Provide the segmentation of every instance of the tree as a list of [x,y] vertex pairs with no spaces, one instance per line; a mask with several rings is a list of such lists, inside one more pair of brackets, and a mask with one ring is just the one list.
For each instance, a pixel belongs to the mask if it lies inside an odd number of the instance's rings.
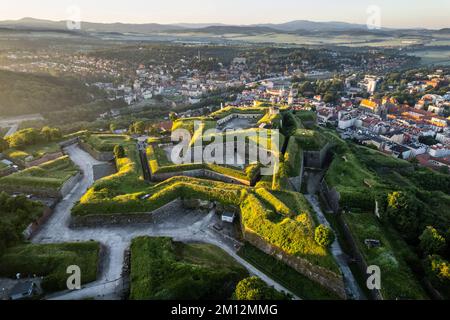
[[419,238],[420,240],[420,247],[425,254],[427,255],[440,253],[444,251],[446,246],[446,242],[445,238],[441,235],[439,233],[436,229],[431,226],[428,226]]
[[116,158],[116,159],[120,159],[125,157],[125,151],[123,147],[124,146],[118,145],[117,144],[114,148],[114,154]]
[[289,298],[286,295],[275,290],[274,288],[270,287],[258,277],[251,277],[242,280],[237,284],[233,298],[237,300],[285,300]]
[[175,122],[177,119],[178,118],[176,113],[174,112],[170,112],[169,117],[169,119],[173,122]]
[[142,121],[137,121],[139,122],[135,122],[133,126],[134,128],[134,132],[138,134],[144,134],[145,132],[145,123]]
[[416,240],[418,235],[419,218],[422,207],[421,203],[415,198],[404,192],[393,192],[387,195],[387,208],[385,214],[385,218],[408,240]]
[[9,148],[9,144],[8,143],[5,139],[0,137],[0,153],[3,152]]
[[335,241],[335,237],[334,233],[330,228],[326,226],[321,224],[316,228],[315,233],[315,240],[320,246],[327,247],[331,246],[331,244]]
[[429,257],[430,268],[434,275],[438,277],[439,279],[443,281],[450,282],[450,263],[441,257],[437,255],[434,255]]
[[431,136],[420,136],[419,138],[419,142],[429,146],[431,146],[435,145],[439,142]]
[[38,142],[43,138],[38,130],[33,128],[28,128],[30,129],[25,129],[21,130],[6,138],[10,148],[19,148],[33,144]]
[[52,129],[50,127],[46,126],[41,129],[41,134],[45,141],[50,142],[52,139]]
[[115,123],[111,123],[109,127],[111,132],[114,133],[117,129],[117,125]]

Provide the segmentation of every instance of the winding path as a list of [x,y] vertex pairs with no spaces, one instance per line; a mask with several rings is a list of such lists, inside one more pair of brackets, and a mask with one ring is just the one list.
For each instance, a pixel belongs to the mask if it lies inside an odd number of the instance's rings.
[[164,216],[158,223],[133,225],[118,227],[105,227],[81,229],[73,229],[69,228],[71,209],[93,183],[93,165],[101,163],[82,150],[76,144],[66,148],[65,150],[75,164],[79,166],[84,174],[81,181],[75,186],[71,193],[62,200],[56,207],[52,216],[33,239],[33,243],[50,243],[79,242],[92,240],[100,242],[106,249],[102,270],[98,280],[92,283],[83,286],[81,290],[60,292],[47,297],[48,299],[61,300],[77,300],[89,298],[113,300],[122,298],[123,281],[121,277],[124,260],[124,253],[131,243],[132,239],[141,236],[150,236],[157,237],[161,236],[170,237],[176,241],[187,242],[198,242],[212,244],[222,249],[248,270],[250,274],[258,276],[269,285],[280,291],[284,291],[291,294],[295,299],[301,299],[238,256],[234,248],[234,243],[221,237],[210,228],[212,222],[215,215],[214,210],[207,215],[193,211],[187,213]]

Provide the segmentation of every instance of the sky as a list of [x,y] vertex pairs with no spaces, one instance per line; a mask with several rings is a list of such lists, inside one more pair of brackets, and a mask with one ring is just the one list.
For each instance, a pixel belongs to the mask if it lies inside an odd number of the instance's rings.
[[450,0],[126,0],[16,0],[10,1],[4,0],[0,14],[0,20],[14,20],[26,17],[54,20],[72,20],[70,8],[79,8],[80,16],[79,20],[93,22],[155,23],[167,24],[176,23],[216,23],[237,24],[280,23],[295,20],[328,21],[339,21],[366,24],[370,15],[366,12],[373,4],[379,8],[382,27],[410,28],[417,27],[434,29],[450,27]]

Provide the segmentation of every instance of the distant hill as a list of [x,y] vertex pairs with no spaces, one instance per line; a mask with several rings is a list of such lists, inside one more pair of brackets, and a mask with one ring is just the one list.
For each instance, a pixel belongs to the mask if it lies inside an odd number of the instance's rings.
[[298,20],[279,24],[259,24],[255,26],[267,27],[275,29],[281,31],[295,31],[299,30],[314,31],[338,31],[360,29],[367,29],[366,25],[346,23],[344,22],[316,22],[304,20]]
[[198,32],[211,34],[218,35],[231,34],[235,33],[240,34],[260,34],[275,33],[279,33],[280,31],[273,28],[258,26],[208,26],[210,27],[198,28],[188,29],[176,30],[176,32]]
[[[366,25],[341,22],[317,22],[305,20],[298,20],[277,24],[231,25],[216,23],[197,23],[162,24],[152,23],[143,24],[111,23],[103,23],[81,22],[82,27],[81,32],[88,33],[100,33],[137,34],[150,35],[155,33],[194,32],[208,33],[213,35],[217,35],[233,33],[248,34],[279,33],[299,33],[303,34],[314,33],[356,34],[355,32],[362,34],[370,34],[397,31],[394,29],[368,30]],[[68,31],[66,21],[53,21],[30,18],[23,18],[23,19],[11,21],[0,21],[0,28],[4,28],[21,30]],[[432,31],[430,30],[418,29],[404,30],[401,32],[409,32],[413,31],[424,33]],[[448,28],[436,32],[448,34],[450,29]]]
[[[152,23],[146,24],[135,24],[113,23],[101,23],[81,22],[82,32],[105,32],[109,33],[113,32],[122,33],[144,33],[142,34],[157,32],[161,32],[178,29],[181,27],[170,25],[164,25]],[[0,21],[0,27],[5,27],[19,29],[54,30],[67,30],[67,21],[56,21],[42,20],[30,18],[24,18],[24,19],[13,21]]]

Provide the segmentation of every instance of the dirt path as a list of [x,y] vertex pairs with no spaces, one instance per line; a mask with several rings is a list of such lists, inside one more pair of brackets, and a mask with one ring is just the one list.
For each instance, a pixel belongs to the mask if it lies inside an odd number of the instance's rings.
[[57,205],[53,215],[46,224],[33,239],[33,243],[51,243],[78,242],[94,240],[103,244],[106,249],[106,255],[101,276],[96,282],[88,284],[78,291],[56,293],[48,297],[49,299],[66,300],[75,300],[91,298],[112,300],[121,298],[123,285],[121,277],[124,260],[124,252],[134,238],[141,236],[157,236],[172,237],[175,241],[188,242],[201,242],[215,245],[225,251],[248,270],[250,274],[256,275],[279,291],[284,291],[299,299],[285,288],[238,256],[231,242],[223,238],[212,230],[211,226],[216,216],[213,210],[208,216],[203,213],[194,211],[184,211],[179,208],[172,213],[161,218],[157,217],[158,223],[134,225],[119,227],[106,227],[82,229],[70,229],[69,226],[71,209],[94,182],[92,169],[93,165],[101,163],[75,145],[67,148],[66,151],[75,164],[79,166],[84,174],[83,178],[70,194]]

